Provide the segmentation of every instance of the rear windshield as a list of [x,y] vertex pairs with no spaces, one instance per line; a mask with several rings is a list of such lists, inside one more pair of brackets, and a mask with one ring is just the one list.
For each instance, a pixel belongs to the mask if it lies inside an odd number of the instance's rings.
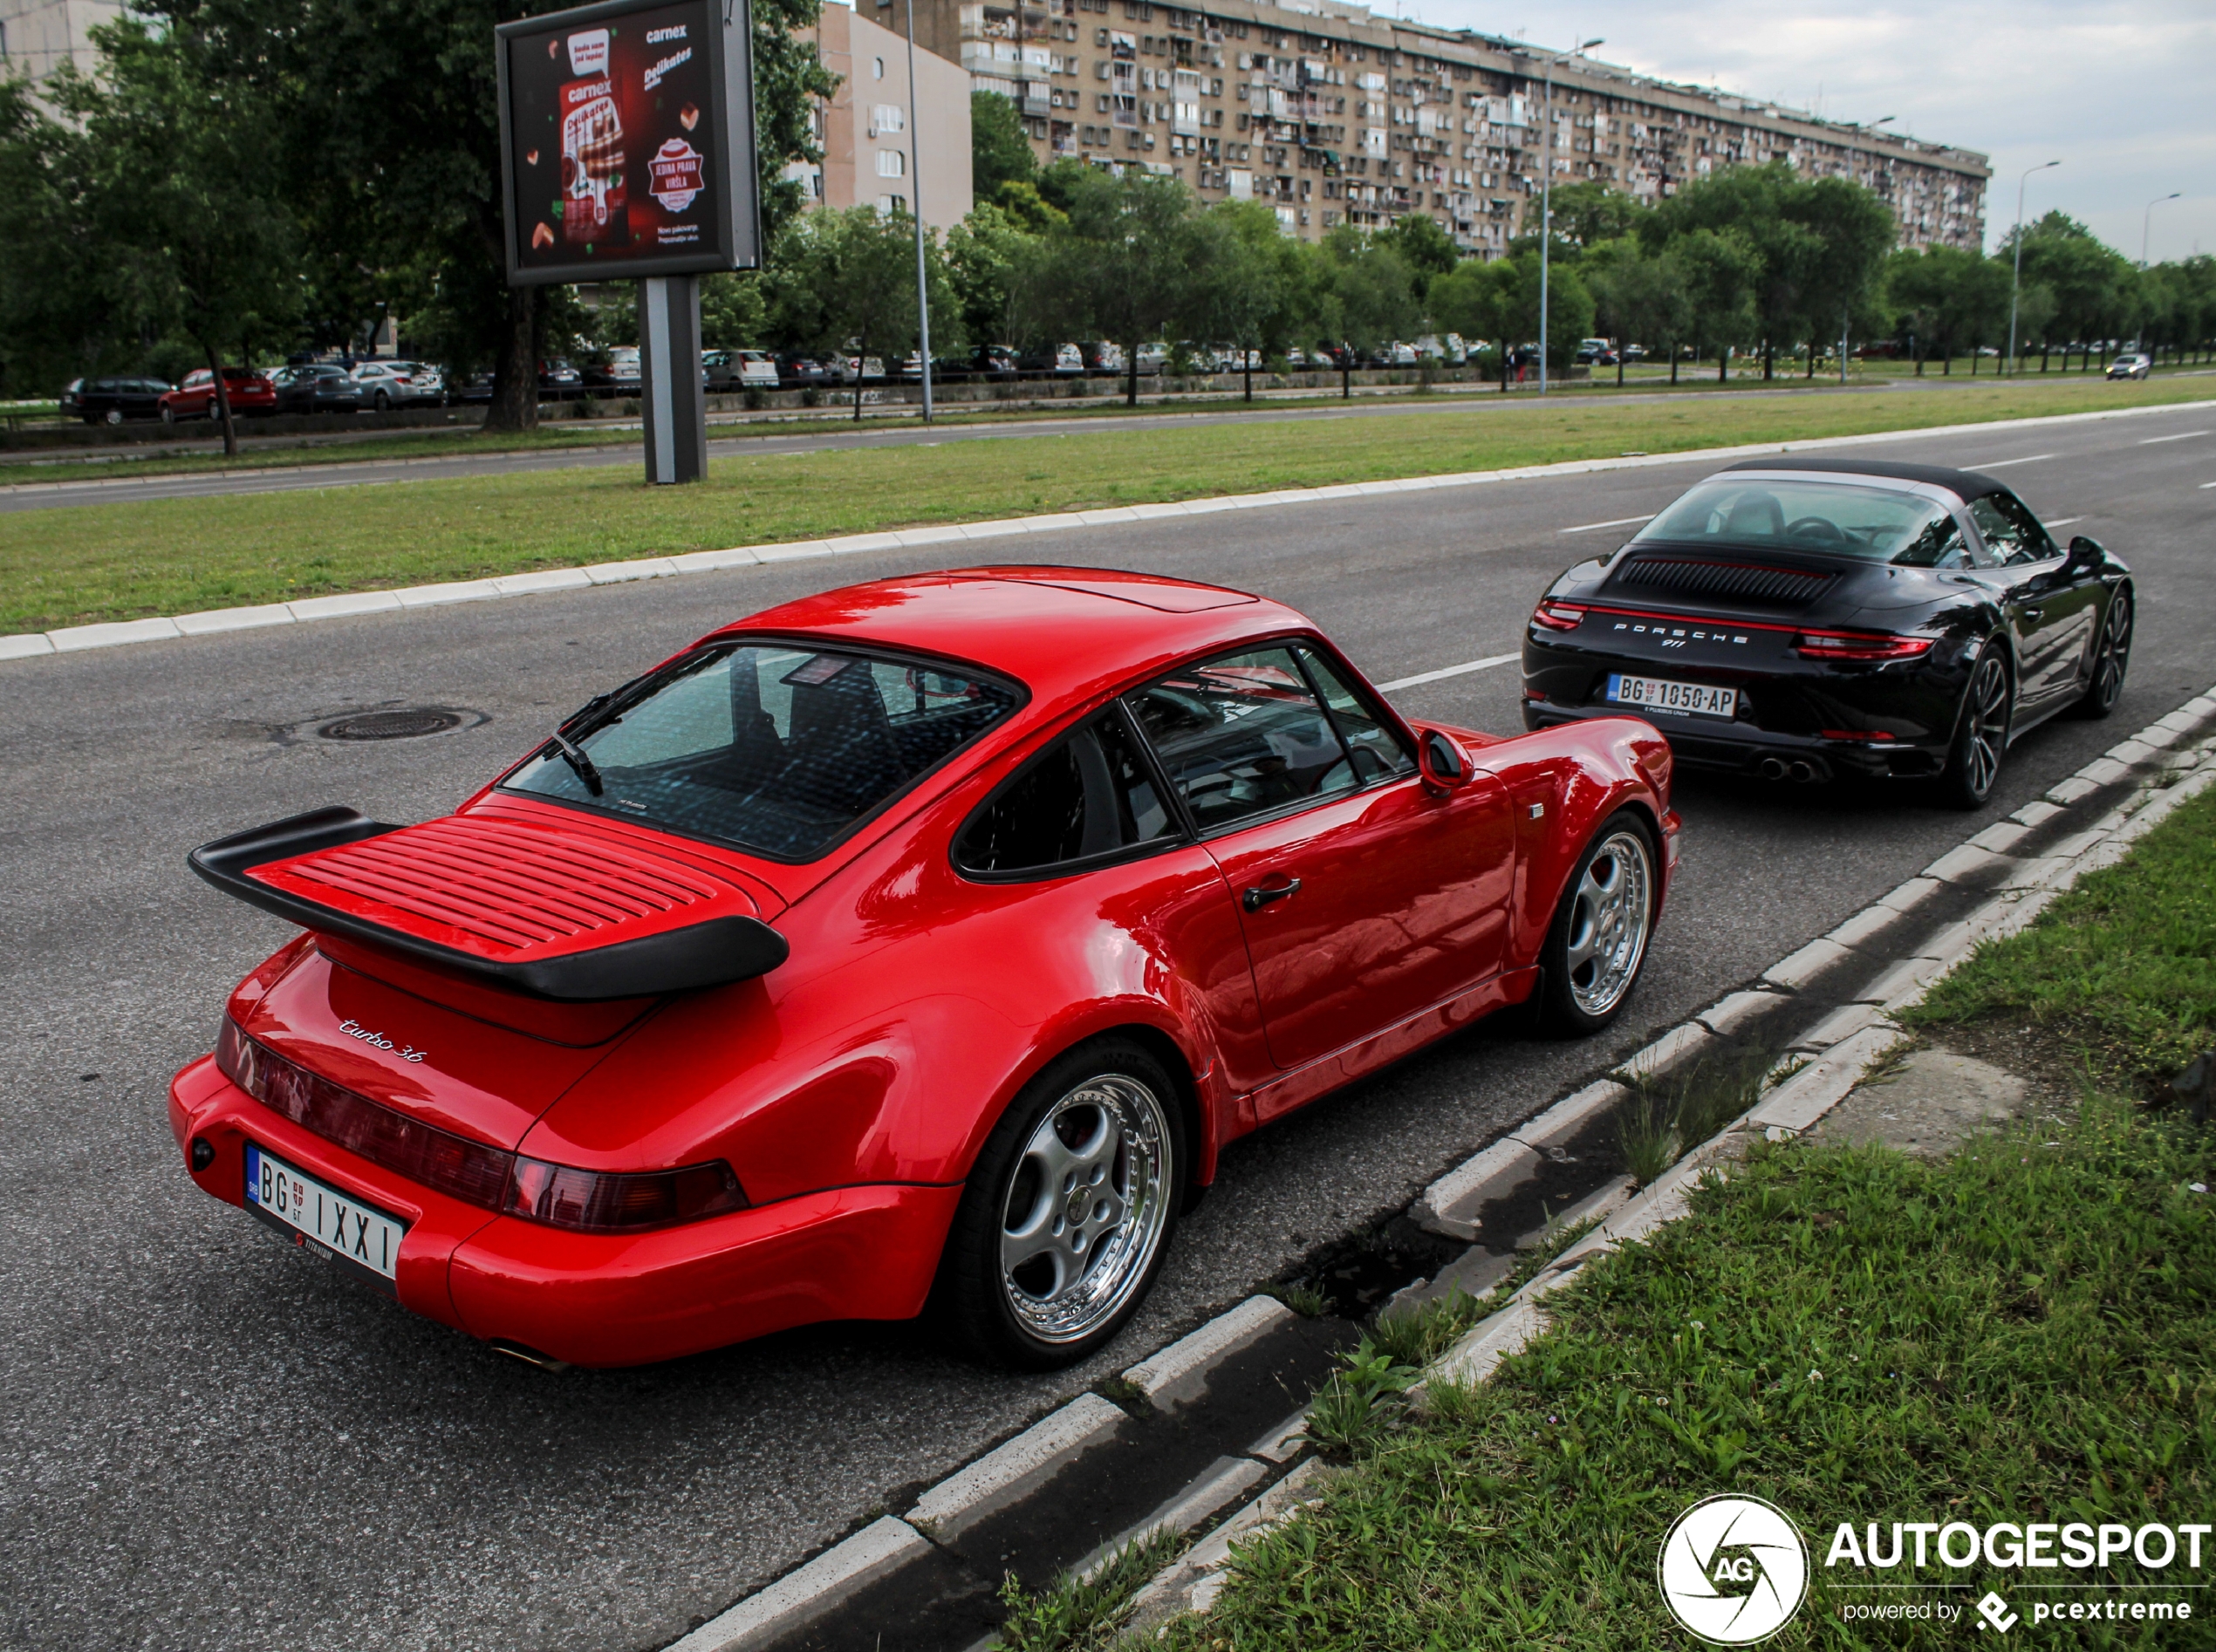
[[506,789],[543,795],[784,860],[812,859],[857,822],[1011,713],[1022,700],[1010,685],[898,658],[764,641],[709,648],[619,694],[610,706],[572,720],[568,736],[582,761],[573,761],[551,743],[507,777]]
[[1834,482],[1717,478],[1697,485],[1636,535],[1633,543],[1663,542],[1753,550],[1788,550],[1853,556],[1866,561],[1921,566],[1937,565],[1960,548],[1960,536],[1949,511],[1927,497],[1890,489]]

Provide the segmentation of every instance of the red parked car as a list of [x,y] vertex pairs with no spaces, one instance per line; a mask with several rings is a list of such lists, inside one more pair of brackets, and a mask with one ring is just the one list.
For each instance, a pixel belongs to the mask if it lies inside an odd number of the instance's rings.
[[[209,370],[200,369],[188,373],[178,386],[160,398],[161,416],[164,421],[216,417],[215,379]],[[277,388],[270,374],[254,369],[225,367],[222,372],[227,396],[234,416],[270,414],[277,406]]]
[[816,1320],[909,1318],[931,1305],[974,1350],[1029,1369],[1075,1362],[1113,1337],[1154,1280],[1178,1216],[1213,1179],[1222,1145],[1502,1007],[1527,1000],[1563,1031],[1608,1026],[1637,980],[1677,852],[1668,746],[1644,720],[1608,718],[1506,739],[1401,719],[1299,612],[1241,592],[1145,575],[1026,566],[915,576],[826,592],[728,625],[577,713],[451,816],[398,828],[332,807],[204,845],[190,859],[203,878],[304,928],[231,994],[217,1048],[173,1081],[170,1122],[195,1180],[430,1316],[535,1362],[612,1366],[663,1360]]

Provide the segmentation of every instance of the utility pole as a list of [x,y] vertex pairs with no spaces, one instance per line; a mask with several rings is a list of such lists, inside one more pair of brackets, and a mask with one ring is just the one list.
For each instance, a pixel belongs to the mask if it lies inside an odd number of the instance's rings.
[[[1843,303],[1843,324],[1839,356],[1839,382],[1843,387],[1847,381],[1847,359],[1851,324],[1851,300]],[[1856,151],[1852,140],[1849,139],[1849,181],[1855,181],[1853,170]],[[1897,117],[1889,115],[1870,124],[1871,131],[1895,120]]]
[[[913,0],[906,0],[907,36],[906,47],[909,88],[908,113],[910,144],[911,197],[915,240],[917,290],[920,324],[919,356],[922,392],[922,420],[927,425],[933,422],[932,354],[930,339],[925,231],[921,214],[922,181],[920,159],[920,106],[917,92],[914,36]],[[857,401],[861,393],[858,378]]]
[[[2023,237],[2024,186],[2032,173],[2060,166],[2062,161],[2055,160],[2028,168],[2020,177],[2018,209],[2015,224],[2007,366],[2012,375],[2019,372],[2016,358],[2018,309],[2021,282],[2021,264]],[[2067,355],[2065,352],[2064,366],[2067,371]]]
[[2169,195],[2149,202],[2143,216],[2143,240],[2142,256],[2138,265],[2143,270],[2149,266],[2149,238],[2151,229],[2151,206],[2180,198],[2182,192],[2173,192]]
[[1540,369],[1539,394],[1546,395],[1549,386],[1549,259],[1551,232],[1552,117],[1551,93],[1554,68],[1560,63],[1605,43],[1597,37],[1566,51],[1549,56],[1547,64],[1542,132],[1542,288],[1540,312]]

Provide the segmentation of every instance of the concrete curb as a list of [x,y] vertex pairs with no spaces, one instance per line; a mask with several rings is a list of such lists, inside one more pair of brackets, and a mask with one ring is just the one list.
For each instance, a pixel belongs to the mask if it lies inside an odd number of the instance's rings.
[[240,630],[499,598],[852,553],[908,548],[1166,517],[1601,473],[1931,438],[2100,421],[2215,407],[2216,401],[2205,400],[1773,443],[1751,444],[1322,487],[862,534],[815,541],[750,545],[386,591],[352,593],[297,601],[0,636],[0,661],[220,633]]
[[831,1612],[851,1594],[929,1552],[930,1544],[908,1524],[887,1515],[676,1641],[667,1652],[739,1652],[765,1645]]
[[1096,1394],[1085,1393],[924,1492],[906,1516],[908,1522],[940,1540],[948,1539],[1021,1498],[1127,1420],[1123,1410]]
[[1255,1295],[1127,1369],[1121,1375],[1158,1408],[1166,1409],[1205,1392],[1208,1374],[1226,1359],[1296,1316],[1282,1302],[1271,1297]]

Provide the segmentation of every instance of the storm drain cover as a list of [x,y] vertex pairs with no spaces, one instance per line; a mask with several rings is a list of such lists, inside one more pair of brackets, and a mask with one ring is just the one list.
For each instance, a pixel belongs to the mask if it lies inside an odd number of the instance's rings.
[[352,713],[320,725],[316,731],[319,738],[334,741],[359,741],[407,739],[442,734],[460,727],[465,720],[464,713],[440,708],[398,708]]

